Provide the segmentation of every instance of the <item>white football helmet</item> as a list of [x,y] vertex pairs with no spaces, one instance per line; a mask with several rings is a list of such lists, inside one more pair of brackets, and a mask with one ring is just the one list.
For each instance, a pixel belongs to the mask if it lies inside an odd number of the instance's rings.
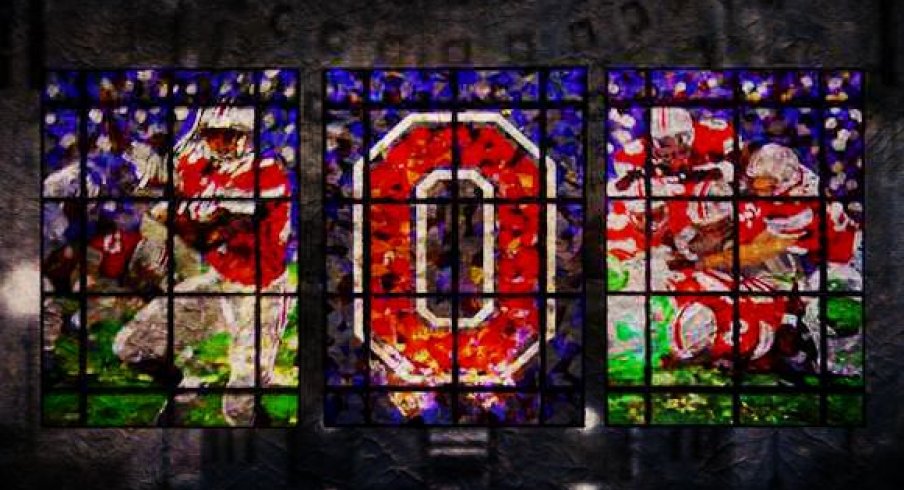
[[764,178],[770,179],[776,182],[772,195],[778,195],[785,194],[801,185],[804,179],[803,168],[796,153],[791,149],[775,143],[768,143],[755,152],[751,157],[746,170],[746,176],[751,179]]
[[662,146],[662,141],[667,138],[672,138],[676,141],[684,146],[689,146],[693,143],[694,135],[694,127],[693,120],[689,111],[683,108],[677,107],[653,107],[651,110],[651,133],[654,147],[658,148]]
[[679,359],[691,359],[708,349],[714,344],[717,331],[717,320],[714,311],[707,306],[700,303],[693,302],[683,306],[674,321],[672,335],[672,350]]

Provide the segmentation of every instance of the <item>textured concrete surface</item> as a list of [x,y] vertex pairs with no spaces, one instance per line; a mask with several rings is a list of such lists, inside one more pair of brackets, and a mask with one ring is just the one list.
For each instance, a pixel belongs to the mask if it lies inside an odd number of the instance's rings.
[[[904,130],[904,5],[893,0],[674,0],[662,2],[643,0],[412,1],[170,0],[3,0],[0,4],[0,252],[0,476],[3,488],[356,488],[688,488],[899,488],[904,449],[904,311],[900,297],[904,290],[904,205],[902,201]],[[37,93],[42,67],[210,66],[300,66],[306,74],[304,106],[304,220],[303,261],[308,264],[302,307],[308,318],[319,319],[320,221],[320,68],[334,65],[582,63],[595,68],[615,64],[740,66],[816,65],[861,67],[869,70],[867,264],[868,425],[858,430],[794,429],[615,430],[596,424],[602,400],[601,377],[602,315],[592,296],[600,291],[598,282],[591,287],[591,306],[587,387],[589,428],[581,430],[504,430],[447,434],[417,430],[328,430],[321,427],[320,321],[307,322],[302,329],[304,421],[297,431],[101,430],[49,430],[39,428],[38,369],[39,118]],[[589,191],[597,197],[601,190],[597,177]],[[590,202],[598,217],[601,206],[598,197]],[[600,176],[599,158],[590,170]]]

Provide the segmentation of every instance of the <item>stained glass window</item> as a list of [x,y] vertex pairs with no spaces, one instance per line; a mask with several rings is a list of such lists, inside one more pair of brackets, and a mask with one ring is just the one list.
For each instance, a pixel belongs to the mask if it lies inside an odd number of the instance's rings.
[[605,132],[606,191],[607,423],[615,425],[860,425],[863,417],[864,374],[862,245],[864,164],[863,73],[843,70],[652,70],[622,69],[608,71],[605,87],[606,113],[599,127]]
[[284,426],[298,423],[297,316],[298,72],[286,69],[213,71],[145,69],[141,70],[49,72],[43,94],[42,197],[42,394],[44,424],[56,426]]
[[580,425],[583,419],[582,344],[584,316],[582,258],[585,162],[586,72],[584,68],[492,69],[329,70],[325,72],[324,172],[326,267],[325,417],[327,425]]

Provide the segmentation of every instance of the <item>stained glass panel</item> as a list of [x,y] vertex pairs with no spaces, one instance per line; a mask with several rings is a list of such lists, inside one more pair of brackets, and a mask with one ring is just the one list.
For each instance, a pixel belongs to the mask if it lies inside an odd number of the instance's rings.
[[[583,418],[583,248],[585,152],[586,70],[582,68],[532,70],[483,68],[472,70],[432,69],[328,70],[325,76],[325,124],[324,175],[327,256],[326,299],[327,331],[325,421],[329,425],[579,425]],[[367,88],[367,101],[358,98],[363,86]]]
[[621,69],[609,71],[598,92],[604,94],[605,113],[600,122],[605,143],[606,213],[607,422],[616,425],[857,425],[863,422],[864,351],[863,312],[863,181],[864,159],[863,72],[847,70],[694,70]]
[[42,310],[44,422],[49,425],[122,427],[127,426],[283,426],[297,424],[298,350],[298,209],[292,198],[298,194],[298,72],[283,69],[216,71],[151,69],[138,70],[50,72],[43,100]]

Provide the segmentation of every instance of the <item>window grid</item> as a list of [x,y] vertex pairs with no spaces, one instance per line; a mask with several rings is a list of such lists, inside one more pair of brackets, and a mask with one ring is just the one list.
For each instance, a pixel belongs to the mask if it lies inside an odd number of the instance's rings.
[[[863,204],[863,168],[857,169],[858,195],[832,195],[829,189],[830,173],[826,148],[828,137],[826,122],[832,107],[862,109],[862,94],[856,94],[851,99],[829,100],[826,88],[830,78],[845,72],[838,70],[808,70],[816,74],[818,91],[811,100],[786,103],[774,99],[757,102],[745,100],[741,87],[741,74],[758,72],[741,69],[719,70],[731,79],[731,97],[723,100],[657,100],[652,82],[654,74],[668,71],[656,69],[627,69],[643,78],[643,92],[633,98],[614,100],[609,86],[622,71],[607,70],[602,94],[607,113],[603,118],[602,125],[608,146],[614,130],[608,110],[638,108],[644,111],[645,127],[639,137],[644,141],[643,195],[609,195],[613,159],[612,148],[605,150],[606,189],[604,193],[607,220],[614,202],[644,201],[644,291],[610,291],[609,281],[603,286],[608,309],[610,298],[640,298],[644,301],[643,324],[643,385],[620,385],[611,381],[610,372],[620,361],[612,359],[612,331],[607,337],[604,381],[607,392],[606,423],[619,426],[670,425],[680,426],[726,424],[737,426],[789,425],[826,426],[863,424],[865,347],[862,319],[859,330],[861,359],[859,381],[850,386],[830,385],[827,308],[833,298],[856,298],[862,316],[864,290],[829,290],[829,250],[827,205],[832,202]],[[730,291],[681,291],[655,290],[651,283],[653,201],[689,202],[732,202],[732,275],[734,279]],[[650,118],[653,107],[712,108],[732,109],[734,155],[729,158],[734,169],[731,196],[658,196],[653,194],[653,156]],[[663,295],[672,296],[732,297],[731,357],[730,384],[722,386],[709,386],[697,384],[661,385],[654,383],[651,305],[652,298]],[[744,202],[818,204],[819,255],[818,273],[820,284],[816,290],[787,290],[755,291],[741,289],[740,206]],[[818,384],[814,386],[752,385],[746,382],[749,375],[743,368],[745,361],[740,351],[741,300],[764,297],[818,300],[819,328]],[[819,147],[818,167],[814,169],[819,180],[816,194],[811,196],[756,196],[741,190],[741,143],[742,113],[763,108],[781,109],[789,107],[816,110],[816,136]],[[673,420],[654,421],[653,395],[658,394],[685,394],[731,395],[731,418],[726,421]],[[763,422],[743,417],[742,409],[745,395],[803,394],[819,397],[815,418],[800,418],[782,422]],[[857,395],[860,400],[859,415],[852,420],[830,420],[828,398],[834,395]],[[628,409],[612,407],[621,395],[640,395],[643,402],[642,415],[632,417]],[[609,256],[609,231],[604,236],[604,248]],[[773,70],[771,74],[790,76],[791,71]],[[608,328],[613,329],[611,312],[607,311]],[[853,77],[862,77],[862,73],[853,71]],[[675,72],[692,73],[696,70],[679,70]],[[862,146],[858,156],[862,165]]]
[[[487,424],[461,421],[465,408],[460,406],[466,393],[539,394],[537,420],[524,422],[492,421],[490,425],[562,425],[545,420],[547,398],[558,393],[579,397],[583,406],[581,385],[568,387],[548,386],[548,366],[545,310],[547,299],[564,298],[581,301],[584,291],[550,292],[545,288],[546,249],[542,244],[537,246],[539,268],[537,289],[523,292],[460,292],[460,230],[457,222],[462,209],[469,204],[535,204],[538,209],[539,237],[546,237],[546,203],[579,205],[584,219],[583,209],[586,193],[582,190],[579,196],[547,196],[542,190],[540,196],[496,197],[468,197],[462,194],[458,176],[461,160],[458,128],[464,126],[458,117],[466,110],[538,110],[540,124],[538,175],[544,180],[549,129],[546,118],[547,109],[575,108],[581,111],[581,144],[586,141],[587,109],[586,96],[580,101],[551,101],[546,98],[547,69],[539,69],[538,102],[499,102],[483,103],[463,100],[460,93],[460,74],[471,70],[439,68],[421,72],[448,72],[451,95],[448,101],[384,103],[375,101],[368,92],[379,69],[348,70],[362,81],[364,100],[354,102],[330,100],[330,71],[323,73],[327,116],[324,120],[324,152],[328,151],[328,128],[331,122],[339,121],[340,113],[358,113],[363,126],[361,158],[365,169],[372,168],[370,150],[376,142],[373,133],[373,112],[382,109],[399,109],[407,114],[421,112],[446,112],[450,114],[452,175],[448,197],[373,197],[369,171],[363,171],[363,191],[360,200],[341,193],[324,192],[324,208],[362,205],[363,223],[371,223],[370,211],[373,204],[396,204],[400,205],[429,204],[451,209],[453,225],[449,232],[452,245],[451,292],[366,291],[371,284],[371,226],[363,226],[362,280],[365,290],[341,293],[330,289],[328,271],[324,277],[324,306],[328,317],[332,309],[330,302],[345,299],[362,302],[363,331],[362,356],[366,359],[361,366],[364,376],[360,381],[344,385],[330,381],[329,365],[331,361],[329,348],[324,346],[324,360],[327,425],[379,425],[401,423],[380,421],[374,411],[375,393],[421,392],[448,394],[449,419],[435,425],[482,426]],[[538,322],[539,374],[535,384],[520,386],[467,384],[461,380],[459,343],[460,319],[462,300],[468,298],[530,298],[538,303]],[[448,384],[430,382],[411,385],[396,383],[375,383],[373,376],[374,362],[381,362],[369,346],[374,342],[371,326],[372,301],[387,298],[440,298],[445,297],[451,301],[451,370]],[[357,420],[341,420],[330,405],[330,399],[345,402],[357,395],[363,407]],[[579,424],[583,417],[583,409],[578,415],[564,425]],[[324,179],[330,172],[329,156],[324,157]],[[330,218],[327,216],[325,243],[330,243]],[[408,424],[433,425],[430,421],[417,420]]]
[[[789,69],[771,70],[725,69],[713,73],[727,74],[732,94],[720,100],[655,100],[654,74],[669,70],[637,69],[643,78],[643,96],[628,99],[613,97],[605,87],[602,91],[604,139],[608,146],[612,130],[609,109],[643,108],[647,147],[644,155],[643,195],[610,195],[604,184],[605,218],[609,216],[613,202],[643,201],[644,291],[611,291],[608,282],[603,285],[607,319],[610,298],[639,298],[643,300],[643,385],[617,385],[610,380],[610,343],[607,335],[604,378],[606,424],[631,426],[654,425],[692,426],[699,422],[656,422],[653,397],[683,394],[724,395],[731,398],[731,416],[725,423],[735,426],[781,425],[789,422],[748,422],[743,410],[747,395],[807,395],[817,399],[815,418],[791,420],[790,425],[824,426],[862,425],[865,402],[865,323],[861,320],[859,331],[861,359],[859,383],[839,386],[830,370],[829,301],[853,298],[863,315],[864,290],[834,290],[829,286],[830,204],[865,206],[864,169],[854,178],[859,187],[836,194],[829,187],[834,171],[829,158],[827,122],[834,108],[863,110],[864,93],[856,93],[848,99],[833,98],[829,80],[845,70],[804,70],[816,74],[815,93],[807,100],[780,101],[778,96],[757,102],[746,99],[741,83],[743,73],[771,74],[777,79],[797,72]],[[79,95],[60,100],[45,96],[41,103],[42,118],[52,110],[70,109],[77,115],[78,196],[45,196],[43,184],[48,172],[45,144],[47,133],[42,123],[42,231],[45,206],[54,204],[75,206],[78,218],[78,291],[41,290],[41,346],[46,350],[44,326],[47,300],[65,299],[78,304],[77,375],[72,387],[48,386],[45,374],[46,351],[41,356],[42,401],[50,395],[75,395],[77,421],[57,422],[42,418],[44,425],[105,426],[89,420],[90,397],[100,395],[165,394],[165,411],[156,425],[176,426],[175,397],[187,393],[209,394],[238,393],[253,395],[255,414],[262,411],[262,396],[274,394],[297,395],[300,387],[263,387],[261,368],[261,302],[266,298],[299,298],[301,281],[296,279],[295,295],[262,290],[260,209],[267,203],[295,202],[300,191],[299,150],[296,136],[292,197],[273,198],[261,195],[259,171],[255,171],[253,197],[203,198],[176,196],[174,155],[177,107],[198,108],[220,106],[224,103],[174,100],[174,83],[168,83],[166,98],[104,102],[92,100],[87,89],[93,75],[114,70],[51,72],[51,76],[71,76]],[[399,199],[371,196],[370,171],[364,171],[362,198],[326,194],[326,157],[324,161],[324,209],[361,207],[364,223],[370,223],[373,204],[427,204],[452,208],[452,292],[367,292],[371,284],[371,252],[366,246],[362,253],[364,291],[347,293],[328,289],[327,270],[324,274],[324,312],[330,311],[330,300],[349,300],[363,304],[364,375],[360,385],[330,385],[326,373],[329,352],[324,344],[325,395],[363,395],[363,420],[354,424],[327,421],[327,425],[383,425],[374,419],[374,394],[401,392],[429,392],[450,394],[451,425],[487,425],[482,423],[459,423],[461,393],[538,393],[537,425],[579,425],[583,419],[583,355],[580,382],[569,387],[549,383],[546,314],[548,300],[578,301],[582,311],[581,340],[584,336],[586,282],[582,280],[580,291],[549,291],[545,285],[548,249],[539,244],[538,287],[534,292],[460,292],[460,231],[457,223],[462,206],[473,204],[537,204],[539,236],[546,237],[547,204],[580,206],[582,230],[587,230],[586,182],[581,185],[581,196],[566,195],[477,198],[460,195],[459,115],[466,110],[538,110],[541,132],[538,145],[540,176],[545,176],[550,141],[549,112],[564,109],[581,110],[581,141],[584,163],[593,157],[586,152],[590,112],[586,93],[578,100],[548,100],[547,88],[553,67],[538,69],[538,96],[536,101],[483,101],[461,100],[459,74],[488,68],[469,69],[441,68],[422,71],[449,71],[451,96],[447,101],[405,101],[394,103],[373,100],[371,81],[381,69],[350,70],[364,80],[361,102],[336,102],[324,96],[324,153],[327,139],[326,127],[335,111],[358,113],[363,124],[362,154],[365,170],[371,167],[370,149],[375,142],[372,114],[377,110],[444,111],[451,113],[451,196]],[[166,254],[172,258],[166,267],[167,343],[165,364],[172,368],[175,362],[175,303],[179,298],[224,297],[254,297],[254,387],[223,387],[184,388],[171,380],[161,387],[101,386],[89,383],[90,353],[89,319],[92,299],[141,296],[141,291],[92,291],[88,279],[90,205],[105,203],[168,203],[166,219]],[[175,234],[177,204],[223,200],[255,203],[254,234],[255,287],[253,292],[223,292],[176,291]],[[727,158],[734,169],[730,196],[653,195],[652,107],[729,109],[735,154]],[[535,386],[483,386],[460,383],[458,335],[462,300],[471,297],[538,299],[539,303],[538,329],[539,371]],[[731,205],[732,284],[726,291],[679,291],[653,288],[652,252],[654,203],[726,203]],[[451,299],[451,382],[447,385],[383,385],[372,380],[374,352],[370,351],[372,300],[390,298],[444,298]],[[654,297],[731,297],[731,368],[726,385],[658,384],[654,378],[652,305]],[[163,107],[166,111],[167,180],[162,196],[89,195],[90,109],[111,110],[118,107],[139,108]],[[742,288],[740,209],[743,202],[816,205],[819,287],[815,289],[754,291]],[[741,190],[741,154],[743,117],[751,110],[812,109],[816,114],[818,193],[810,196],[757,196]],[[742,301],[760,297],[810,300],[818,302],[819,353],[816,385],[749,384],[741,342]],[[300,117],[296,100],[264,100],[261,95],[261,69],[238,69],[253,74],[251,94],[230,106],[254,108],[254,154],[261,155],[262,112],[275,107],[296,112],[296,135]],[[567,424],[547,423],[546,404],[558,394],[577,397],[581,414]],[[640,395],[643,406],[640,420],[625,421],[610,418],[612,396]],[[861,405],[859,420],[839,420],[830,407],[832,396],[857,396]],[[603,148],[604,174],[609,182],[610,154]],[[297,247],[300,217],[290,215]],[[371,226],[362,226],[364,245],[371,245]],[[180,70],[156,70],[172,82]],[[606,85],[618,70],[605,70]],[[608,230],[602,240],[608,257]],[[329,71],[324,71],[324,91],[326,95]],[[41,258],[45,260],[45,239],[41,241]]]
[[[295,201],[299,192],[298,95],[299,73],[290,69],[179,70],[150,68],[49,71],[41,105],[41,174],[42,230],[46,233],[45,212],[48,206],[75,206],[78,218],[77,238],[70,240],[77,248],[77,290],[68,291],[41,286],[41,319],[42,425],[49,426],[102,427],[197,427],[236,426],[221,417],[209,421],[194,407],[182,407],[184,421],[176,420],[175,401],[177,394],[202,397],[246,394],[254,398],[250,416],[237,426],[292,426],[299,420],[297,347],[286,346],[295,360],[289,385],[265,386],[261,376],[261,298],[271,298],[282,303],[287,317],[297,316],[300,283],[297,270],[299,216]],[[221,202],[252,202],[254,287],[247,291],[176,291],[175,221],[180,204]],[[253,298],[253,380],[249,386],[201,385],[195,387],[181,386],[175,359],[175,302],[181,298]],[[190,197],[177,195],[174,148],[180,123],[176,119],[176,108],[183,108],[200,120],[200,109],[247,107],[255,113],[251,131],[253,188],[251,197]],[[143,287],[89,288],[88,261],[92,205],[98,212],[102,204],[118,206],[166,204],[166,211],[159,224],[166,228],[163,242],[165,287],[156,293]],[[164,300],[166,337],[163,360],[163,371],[138,384],[131,381],[90,380],[90,350],[108,348],[90,334],[89,311],[94,300],[140,298],[147,309],[153,300]],[[118,190],[123,182],[111,178],[117,190],[104,189],[99,183],[96,195],[89,196],[89,173],[92,163],[92,135],[88,122],[97,112],[102,121],[112,119],[114,112],[124,111],[131,117],[124,122],[126,134],[140,124],[131,119],[132,110],[163,111],[160,156],[166,167],[160,195],[133,195],[138,189]],[[55,349],[47,345],[47,309],[63,298],[77,302],[77,365],[73,383],[51,383],[47,361]],[[286,247],[295,247],[295,257],[283,257],[286,288],[281,292],[262,290],[260,226],[265,205],[283,203],[289,206],[287,226],[290,232]],[[72,111],[77,117],[76,137],[78,182],[76,195],[45,192],[46,179],[69,165],[64,162],[51,169],[47,149],[48,127],[61,111]],[[246,76],[249,92],[238,99],[219,93],[180,101],[173,91],[177,85],[188,86],[196,76],[215,84],[218,76]],[[260,190],[260,159],[264,153],[280,151],[281,166],[288,181],[285,197],[262,196]],[[284,111],[288,119],[276,124],[286,135],[283,140],[262,145],[261,134],[278,130],[263,127],[260,116],[269,111]],[[136,89],[144,73],[165,85],[157,94],[145,85]],[[41,242],[42,280],[54,264],[47,261],[46,234]],[[270,413],[261,400],[271,395],[288,404]],[[117,83],[107,95],[89,93],[92,88],[100,87],[101,81]],[[106,136],[111,129],[97,124],[93,137]],[[106,402],[126,403],[114,412],[100,401],[104,397]],[[260,88],[265,77],[274,89],[265,95]],[[54,403],[73,397],[77,402],[64,407]],[[130,417],[123,414],[130,409],[145,411],[140,416]],[[108,154],[124,160],[125,152],[107,150]],[[144,377],[142,369],[136,367],[130,374]],[[95,368],[99,376],[106,368],[99,363]],[[140,212],[140,221],[153,219]],[[125,89],[124,79],[134,84]],[[133,136],[122,136],[131,144]],[[114,321],[102,316],[101,321]],[[289,262],[295,262],[295,272]]]

